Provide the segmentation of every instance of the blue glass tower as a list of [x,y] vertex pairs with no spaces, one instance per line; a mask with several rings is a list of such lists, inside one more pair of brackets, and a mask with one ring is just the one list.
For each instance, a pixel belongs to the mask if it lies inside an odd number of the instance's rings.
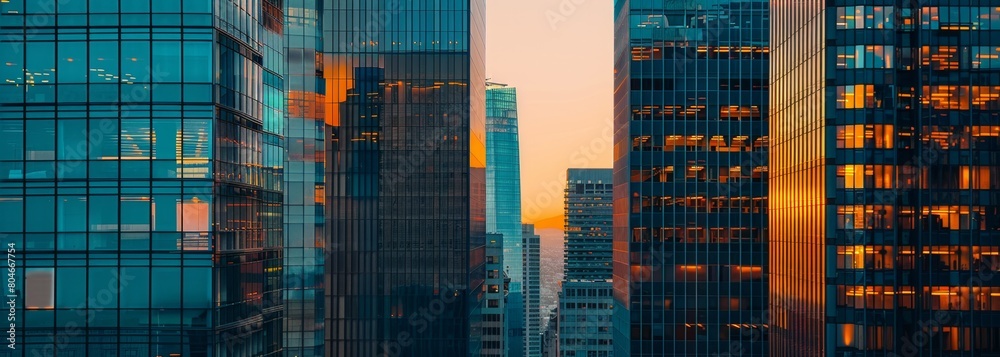
[[283,4],[279,1],[45,1],[7,0],[0,2],[0,29],[4,36],[0,60],[0,237],[16,248],[16,351],[5,348],[2,354],[24,356],[74,355],[79,356],[279,356],[282,350],[283,133],[284,111]]
[[653,1],[649,0],[621,0],[615,2],[615,105],[614,208],[615,356],[702,356],[716,354],[767,355],[767,269],[768,83],[768,0]]
[[485,1],[481,0],[406,1],[361,0],[336,2],[325,10],[332,21],[324,23],[327,88],[327,102],[332,125],[327,144],[328,246],[331,253],[326,261],[326,356],[418,356],[479,355],[482,346],[481,313],[486,275],[486,202],[485,37]]
[[508,356],[523,356],[525,319],[523,280],[523,251],[521,230],[520,159],[519,152],[517,102],[516,89],[503,84],[488,83],[486,94],[487,124],[487,193],[486,197],[487,231],[503,234],[504,258],[503,266],[511,280],[506,310],[508,337],[506,341]]
[[285,52],[287,67],[285,86],[287,109],[287,122],[284,133],[286,141],[284,215],[285,220],[284,279],[285,318],[284,331],[284,355],[290,357],[306,357],[323,356],[324,334],[324,285],[323,270],[326,256],[325,207],[325,186],[326,88],[323,49],[324,0],[285,0]]

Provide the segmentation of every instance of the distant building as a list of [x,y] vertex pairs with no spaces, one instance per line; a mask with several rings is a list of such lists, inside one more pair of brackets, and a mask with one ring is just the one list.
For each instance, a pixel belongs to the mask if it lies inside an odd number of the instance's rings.
[[611,169],[568,169],[564,203],[565,201],[565,258],[564,279],[559,299],[558,317],[559,323],[559,348],[562,356],[613,356],[612,331],[613,302],[612,291],[612,203],[613,189]]
[[526,325],[524,338],[525,344],[525,357],[541,357],[541,346],[540,287],[540,236],[536,235],[533,224],[523,224],[522,237],[524,250],[524,270],[525,282],[524,286],[525,296]]
[[506,334],[504,323],[505,319],[505,302],[509,283],[503,268],[503,235],[496,233],[488,233],[486,237],[486,285],[485,304],[482,311],[483,317],[483,332],[481,357],[503,357],[505,352],[504,342]]
[[486,152],[487,158],[486,181],[486,223],[488,232],[495,232],[503,235],[504,260],[503,265],[511,281],[505,317],[506,328],[509,334],[505,342],[506,356],[521,357],[525,356],[524,335],[526,316],[523,284],[524,278],[521,221],[520,166],[517,101],[517,88],[497,83],[486,83]]

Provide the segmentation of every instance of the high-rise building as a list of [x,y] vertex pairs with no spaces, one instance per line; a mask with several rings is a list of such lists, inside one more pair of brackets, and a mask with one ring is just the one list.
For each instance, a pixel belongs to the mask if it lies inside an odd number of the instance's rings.
[[766,318],[767,206],[768,2],[761,0],[658,1],[616,0],[615,5],[615,115],[614,198],[615,356],[700,356],[738,352],[743,355],[767,355]]
[[565,238],[564,245],[565,259],[564,278],[559,298],[559,331],[558,335],[560,354],[567,356],[613,356],[612,331],[613,300],[612,293],[612,223],[613,169],[568,169],[565,196]]
[[365,0],[333,3],[329,8],[331,21],[324,23],[325,46],[328,108],[332,126],[327,143],[328,249],[326,264],[326,356],[418,356],[479,355],[481,347],[481,313],[486,275],[485,169],[485,1],[481,0],[403,1]]
[[486,284],[485,305],[482,310],[483,325],[482,330],[482,346],[481,357],[503,357],[505,353],[504,343],[506,332],[504,323],[505,319],[505,303],[509,282],[503,269],[503,235],[495,233],[487,233],[486,244],[486,269],[487,273]]
[[506,356],[517,357],[525,356],[523,340],[525,325],[525,317],[523,283],[523,269],[521,224],[520,167],[517,105],[516,88],[498,83],[487,83],[486,97],[487,159],[487,193],[486,198],[487,232],[497,232],[503,235],[504,257],[503,266],[511,280],[506,309],[506,329],[509,335],[505,342],[507,352]]
[[324,0],[285,0],[285,50],[287,73],[284,81],[286,94],[287,118],[284,131],[287,154],[285,158],[284,235],[284,299],[285,303],[284,344],[284,355],[290,357],[315,357],[324,355],[323,272],[326,254],[325,209],[325,186],[326,90],[323,46]]
[[567,171],[567,180],[564,201],[565,231],[564,248],[564,281],[585,281],[610,281],[613,275],[612,266],[612,206],[613,192],[612,169],[576,169],[572,168]]
[[541,331],[540,298],[540,236],[535,233],[534,224],[523,224],[522,233],[524,286],[524,308],[525,314],[524,345],[524,357],[541,357],[541,339],[543,331]]
[[992,278],[1000,262],[1000,199],[1000,85],[1000,10],[995,2],[964,2],[944,0],[891,2],[839,1],[776,1],[772,7],[774,49],[771,70],[772,197],[770,258],[772,355],[779,356],[960,356],[999,355],[1000,279]]
[[0,27],[4,33],[0,69],[0,235],[15,253],[15,350],[6,350],[20,356],[280,356],[282,345],[282,225],[284,88],[283,13],[281,1],[16,1],[0,1]]

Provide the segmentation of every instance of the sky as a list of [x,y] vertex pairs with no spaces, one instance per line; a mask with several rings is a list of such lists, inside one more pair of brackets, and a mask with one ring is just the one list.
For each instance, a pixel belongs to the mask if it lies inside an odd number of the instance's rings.
[[613,50],[613,5],[609,0],[487,0],[487,77],[493,82],[505,83],[517,88],[521,163],[522,218],[525,223],[535,223],[542,237],[562,239],[563,213],[563,193],[567,168],[610,168],[612,164]]

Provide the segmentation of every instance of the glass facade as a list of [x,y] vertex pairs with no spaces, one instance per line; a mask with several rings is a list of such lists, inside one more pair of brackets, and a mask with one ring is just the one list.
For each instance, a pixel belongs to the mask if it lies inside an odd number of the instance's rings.
[[565,256],[564,277],[559,298],[558,335],[561,356],[587,356],[606,357],[613,356],[612,327],[613,300],[612,295],[612,217],[613,169],[574,169],[567,170],[567,181],[565,193],[565,226],[564,252]]
[[524,295],[524,308],[525,324],[523,341],[524,345],[524,357],[541,357],[541,339],[543,331],[541,330],[540,281],[540,236],[535,233],[534,224],[522,224],[523,263],[524,281],[523,287]]
[[615,345],[616,356],[701,356],[715,354],[767,355],[766,304],[768,137],[768,1],[707,0],[703,1],[621,0],[615,2],[615,92],[614,207]]
[[326,261],[326,356],[411,356],[480,355],[482,339],[481,309],[485,293],[486,236],[485,207],[486,198],[485,39],[485,9],[484,0],[402,1],[360,0],[328,3],[326,18],[338,20],[324,22],[324,72],[331,131],[328,141],[326,193],[328,197],[329,256]]
[[326,87],[323,57],[323,0],[285,0],[285,53],[287,64],[285,83],[287,119],[284,131],[287,154],[285,160],[284,233],[284,298],[285,304],[284,355],[288,357],[308,357],[323,356],[324,332],[324,285],[323,270],[326,256],[325,211],[325,187]]
[[934,356],[995,355],[1000,351],[1000,280],[993,278],[1000,260],[1000,200],[1000,183],[997,179],[1000,144],[1000,87],[989,85],[1000,83],[996,50],[1000,45],[1000,10],[994,2],[939,0],[919,1],[834,1],[822,2],[776,1],[772,8],[775,61],[771,62],[772,84],[771,98],[774,178],[772,182],[771,301],[773,356],[859,356],[882,355]]
[[481,357],[503,357],[505,353],[504,343],[506,334],[505,321],[505,302],[510,281],[503,270],[504,237],[500,234],[488,233],[486,248],[486,272],[487,270],[485,304],[482,311],[483,328]]
[[524,356],[523,338],[525,325],[522,246],[521,223],[520,167],[518,131],[517,98],[516,89],[503,84],[487,83],[486,97],[487,141],[487,193],[486,197],[487,231],[501,233],[504,238],[504,268],[511,280],[506,315],[508,316],[506,330],[510,332],[512,338],[508,339],[507,356]]
[[0,236],[19,251],[16,312],[17,350],[3,349],[11,355],[128,356],[278,356],[282,349],[282,268],[283,132],[284,112],[283,5],[279,0],[213,1],[49,1],[5,0],[0,3],[0,27],[4,40],[0,63],[0,191]]

